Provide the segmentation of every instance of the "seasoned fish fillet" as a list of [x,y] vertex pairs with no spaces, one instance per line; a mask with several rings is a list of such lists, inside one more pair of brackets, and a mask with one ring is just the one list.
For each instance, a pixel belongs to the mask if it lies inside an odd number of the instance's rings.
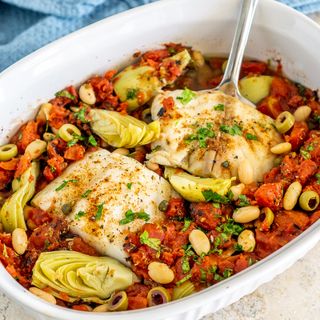
[[[200,92],[189,92],[189,96],[185,97],[183,90],[162,92],[156,96],[152,105],[151,112],[153,120],[159,119],[161,128],[160,138],[152,143],[153,152],[146,157],[151,161],[163,165],[182,168],[197,176],[205,177],[228,178],[236,176],[239,165],[243,160],[250,163],[254,171],[254,181],[261,181],[264,173],[272,168],[275,156],[270,152],[270,148],[276,144],[282,142],[282,138],[274,128],[274,120],[251,107],[242,103],[236,99],[221,92],[216,91]],[[171,105],[171,107],[164,109],[164,105]]]
[[132,158],[117,154],[110,153],[103,149],[87,154],[83,159],[72,164],[56,179],[34,197],[32,204],[36,207],[62,215],[70,208],[71,212],[67,216],[72,232],[79,235],[85,241],[98,250],[101,254],[113,257],[126,264],[127,255],[122,248],[128,231],[138,230],[146,221],[138,218],[126,224],[119,224],[120,220],[125,219],[125,213],[130,210],[135,213],[144,212],[148,214],[150,218],[149,223],[157,223],[163,221],[164,215],[158,208],[159,203],[164,200],[169,200],[174,192],[170,185],[167,181]]

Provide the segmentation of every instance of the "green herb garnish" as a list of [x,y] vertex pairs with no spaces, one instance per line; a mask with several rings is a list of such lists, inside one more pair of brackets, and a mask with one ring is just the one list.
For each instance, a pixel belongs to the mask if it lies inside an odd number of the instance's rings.
[[306,160],[310,159],[311,157],[310,153],[305,150],[300,149],[300,153],[302,157]]
[[136,98],[137,97],[137,93],[140,91],[137,89],[130,88],[132,89],[128,89],[127,94],[127,100],[132,100]]
[[177,99],[180,100],[183,105],[185,105],[191,101],[196,95],[194,92],[187,88],[185,88],[182,92],[181,96],[178,96]]
[[128,183],[127,182],[127,187],[130,191],[132,187],[132,182]]
[[214,106],[214,110],[219,111],[224,111],[224,107],[226,107],[222,104],[217,104],[219,105]]
[[214,193],[211,189],[202,191],[202,193],[204,197],[207,202],[212,201],[212,202],[226,204],[230,202],[230,201],[226,196],[222,196],[215,192]]
[[207,274],[206,270],[205,270],[201,268],[200,269],[200,281],[202,282],[206,282],[207,280]]
[[229,235],[233,235],[237,236],[238,235],[242,232],[244,228],[240,225],[235,223],[233,219],[228,219],[227,223],[221,224],[220,226],[216,227],[216,231],[224,233],[229,236]]
[[100,220],[101,217],[103,212],[103,207],[104,203],[101,204],[97,206],[97,211],[95,215],[94,220]]
[[179,286],[191,278],[192,276],[193,275],[189,274],[180,280],[176,282],[176,285]]
[[94,136],[92,135],[90,135],[88,139],[88,143],[95,147],[96,145],[97,147],[97,142]]
[[89,189],[85,191],[81,196],[83,198],[87,198],[88,196],[88,195],[93,191]]
[[239,194],[239,198],[240,202],[239,200],[238,206],[242,207],[247,206],[251,205],[250,204],[250,202],[246,196],[241,194],[240,196]]
[[74,116],[83,123],[87,123],[89,122],[86,118],[86,108],[80,108],[78,111],[74,112]]
[[124,225],[134,221],[136,219],[140,219],[146,221],[150,220],[150,215],[144,212],[133,212],[130,208],[125,214],[125,218],[121,219],[119,222],[120,225]]
[[223,276],[225,279],[230,277],[233,273],[233,270],[231,269],[225,269],[223,272]]
[[320,173],[316,173],[318,174],[315,174],[315,176],[317,180],[317,184],[320,184]]
[[246,134],[246,139],[251,140],[258,140],[257,136],[249,133]]
[[243,249],[241,245],[237,243],[234,245],[234,247],[235,251],[239,252],[243,251]]
[[234,126],[222,125],[220,127],[220,131],[225,132],[223,133],[227,133],[233,136],[238,135],[242,135],[242,131],[241,127],[237,124],[232,125]]
[[188,231],[186,230],[190,227],[192,220],[186,219],[184,221],[184,226],[181,231],[183,232]]
[[78,141],[82,141],[86,139],[85,138],[79,135],[75,134],[73,134],[73,140],[69,141],[67,144],[68,147],[70,147],[76,144],[77,144]]
[[68,183],[76,183],[79,181],[75,179],[71,179],[69,180],[63,180],[63,183],[55,189],[55,191],[59,191],[63,189],[63,188],[67,186]]
[[70,93],[70,92],[66,90],[62,90],[60,91],[59,91],[56,93],[55,94],[56,97],[65,97],[70,99],[73,100],[75,99],[75,96]]
[[83,211],[79,211],[75,216],[75,220],[81,220],[79,219],[87,214]]
[[189,272],[190,270],[190,265],[187,257],[183,257],[182,262],[182,263],[181,267],[184,274]]
[[192,142],[193,141],[198,141],[199,143],[200,148],[205,148],[207,147],[207,143],[206,142],[207,138],[213,138],[215,137],[215,133],[212,129],[212,125],[213,126],[211,123],[208,123],[207,122],[206,127],[198,128],[195,134],[193,134],[189,136],[185,139],[185,142],[188,144]]
[[141,244],[144,244],[153,249],[159,252],[160,250],[161,240],[157,238],[149,238],[149,233],[145,230],[140,236],[140,240]]

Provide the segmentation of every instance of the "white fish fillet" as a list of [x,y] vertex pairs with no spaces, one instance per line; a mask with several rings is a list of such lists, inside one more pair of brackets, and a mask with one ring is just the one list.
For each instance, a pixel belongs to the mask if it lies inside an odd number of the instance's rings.
[[[274,127],[274,120],[251,107],[242,103],[234,98],[217,91],[199,92],[194,92],[195,96],[185,105],[177,98],[182,95],[182,90],[162,92],[157,95],[152,104],[151,111],[153,120],[159,119],[161,128],[160,138],[152,143],[153,152],[146,157],[151,161],[163,165],[181,168],[195,175],[203,177],[229,178],[237,175],[239,164],[243,161],[249,161],[254,171],[254,181],[262,181],[263,174],[272,168],[275,155],[270,152],[270,148],[283,140]],[[188,141],[189,136],[196,135],[198,128],[207,128],[207,123],[216,136],[205,140],[206,147],[200,147],[198,141]],[[230,127],[237,125],[241,128],[241,135],[232,135],[221,130],[222,125]],[[172,97],[174,101],[174,108],[163,113],[163,100]],[[215,106],[220,104],[224,105],[224,110],[215,110]],[[247,134],[254,136],[258,140],[251,140],[247,138]]]
[[[126,260],[127,256],[123,249],[123,245],[128,232],[138,230],[146,221],[138,219],[121,226],[118,222],[125,217],[125,213],[129,210],[136,212],[146,212],[150,217],[149,223],[160,223],[164,218],[163,213],[157,208],[162,200],[169,200],[174,192],[170,185],[167,181],[132,158],[108,152],[102,148],[97,151],[86,154],[83,159],[72,164],[56,179],[34,197],[32,204],[36,207],[62,215],[62,205],[71,203],[72,211],[67,217],[72,232],[79,235],[85,241],[98,250],[101,254],[113,257],[124,263],[128,264]],[[65,181],[69,181],[63,189],[55,191]],[[88,190],[92,190],[85,199],[81,196]],[[104,208],[99,218],[99,206]],[[81,217],[76,216],[81,211],[86,213]],[[69,180],[78,180],[75,183]]]

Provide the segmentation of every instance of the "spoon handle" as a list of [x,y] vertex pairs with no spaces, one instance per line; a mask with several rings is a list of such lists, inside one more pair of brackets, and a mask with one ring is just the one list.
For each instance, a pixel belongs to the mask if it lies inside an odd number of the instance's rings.
[[223,78],[219,86],[220,87],[227,83],[233,84],[234,88],[238,88],[238,83],[242,61],[245,49],[248,39],[251,27],[253,20],[256,7],[259,0],[241,0],[241,7],[240,14],[237,25],[235,34],[233,40],[227,65]]

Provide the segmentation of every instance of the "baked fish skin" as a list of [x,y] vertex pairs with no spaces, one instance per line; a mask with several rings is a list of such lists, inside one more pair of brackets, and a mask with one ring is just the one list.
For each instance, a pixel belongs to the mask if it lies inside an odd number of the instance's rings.
[[[270,170],[273,166],[275,155],[271,153],[270,148],[279,143],[283,142],[281,135],[275,130],[274,120],[240,101],[219,91],[193,92],[190,101],[183,101],[183,90],[161,92],[155,97],[151,109],[152,120],[159,119],[161,131],[159,139],[152,143],[153,152],[146,156],[151,161],[163,165],[181,168],[195,175],[202,177],[229,178],[237,176],[239,164],[243,161],[248,161],[253,168],[255,181],[262,181],[264,173]],[[172,108],[164,110],[165,98],[175,103]]]
[[[137,161],[129,157],[113,153],[100,148],[97,152],[87,153],[83,159],[72,164],[56,179],[34,197],[32,204],[41,209],[53,212],[62,216],[65,204],[72,210],[66,217],[69,222],[71,231],[79,236],[86,242],[95,248],[100,254],[112,257],[127,265],[127,255],[124,251],[123,246],[128,232],[139,230],[147,221],[151,223],[161,223],[165,216],[158,208],[161,201],[170,199],[175,193],[167,181]],[[125,224],[120,224],[121,220],[126,218],[125,213],[131,210],[135,213],[143,212],[149,215],[144,219],[136,218]],[[61,189],[59,188],[64,184],[66,185]]]

